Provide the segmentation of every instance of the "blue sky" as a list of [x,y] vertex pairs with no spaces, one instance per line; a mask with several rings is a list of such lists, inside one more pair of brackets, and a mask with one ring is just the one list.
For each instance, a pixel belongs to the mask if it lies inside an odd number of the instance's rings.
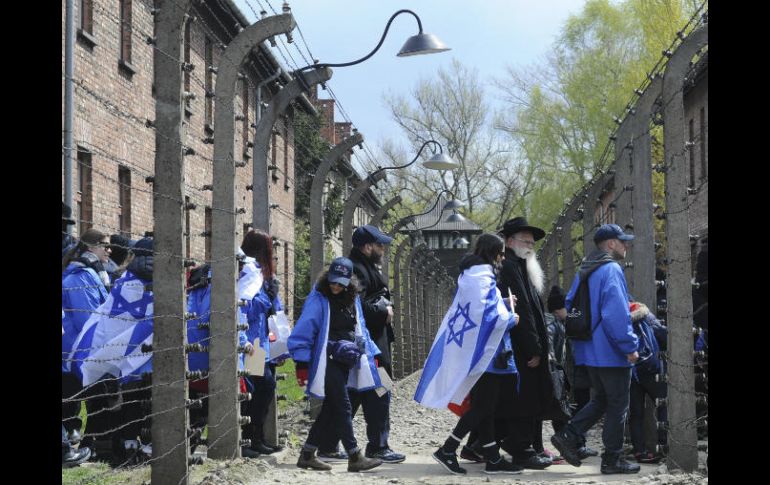
[[[520,66],[537,62],[547,52],[568,16],[580,12],[586,0],[423,0],[406,3],[381,0],[291,0],[290,7],[313,57],[321,62],[338,63],[355,60],[370,52],[379,40],[389,17],[399,9],[407,8],[420,15],[424,32],[438,35],[452,50],[444,53],[401,58],[395,56],[407,38],[418,31],[416,20],[409,14],[399,15],[393,23],[381,49],[370,59],[355,66],[335,69],[329,85],[348,117],[364,135],[368,145],[373,148],[386,138],[401,139],[401,134],[383,102],[383,94],[387,92],[406,95],[418,80],[432,76],[439,68],[447,68],[453,57],[476,69],[482,79],[503,78],[506,65]],[[272,16],[270,5],[279,13],[283,2],[278,0],[235,0],[250,21],[256,20],[253,11],[259,12],[263,7]],[[297,68],[283,49],[283,55],[274,49],[276,57],[286,67]],[[294,46],[289,45],[289,52],[299,66],[307,64]],[[295,45],[311,60],[296,28],[294,32]],[[347,121],[338,110],[335,121]],[[488,92],[492,101],[495,89],[489,84]],[[320,97],[331,97],[329,93],[321,91]]]

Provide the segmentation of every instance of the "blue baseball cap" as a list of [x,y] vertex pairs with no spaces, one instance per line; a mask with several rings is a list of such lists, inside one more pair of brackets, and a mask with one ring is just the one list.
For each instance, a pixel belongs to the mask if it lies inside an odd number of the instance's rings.
[[375,243],[390,244],[394,239],[383,233],[375,226],[367,224],[359,227],[355,230],[352,236],[352,242],[355,247],[360,247],[368,243]]
[[328,281],[331,283],[337,283],[344,286],[348,286],[353,273],[353,262],[349,259],[344,257],[340,257],[333,260],[330,265],[328,275]]
[[629,241],[635,239],[634,235],[625,234],[619,225],[614,224],[604,224],[598,228],[594,236],[594,243],[598,244],[598,243],[606,240],[615,239],[623,241]]

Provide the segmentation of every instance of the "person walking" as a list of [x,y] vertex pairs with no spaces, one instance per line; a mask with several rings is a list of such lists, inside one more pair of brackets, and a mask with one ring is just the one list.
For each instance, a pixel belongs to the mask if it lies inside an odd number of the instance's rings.
[[[73,361],[71,357],[73,346],[84,325],[102,303],[106,301],[108,294],[106,286],[110,281],[103,267],[109,260],[109,236],[95,229],[88,229],[82,234],[79,242],[69,248],[62,261],[62,309],[64,313],[62,324],[64,332],[62,339],[62,420],[71,443],[79,442],[82,423],[79,417],[80,401],[73,398],[75,396],[102,394],[94,391],[81,392],[83,388],[79,378],[73,371]],[[92,398],[85,401],[89,414],[106,406],[104,398]],[[103,427],[105,412],[87,421],[88,433]],[[83,446],[89,446],[93,439],[87,439]]]
[[[509,331],[517,324],[518,316],[512,311],[513,299],[504,299],[496,285],[495,273],[504,258],[503,240],[495,234],[483,234],[477,239],[474,252],[461,261],[457,293],[436,335],[415,393],[414,399],[426,407],[437,408],[447,407],[450,403],[461,404],[470,393],[470,409],[463,414],[445,443],[431,456],[452,474],[462,475],[468,472],[457,463],[456,451],[463,438],[473,429],[477,429],[481,454],[486,463],[484,472],[488,474],[521,473],[522,468],[501,457],[493,429],[496,408],[505,393],[513,394],[516,388],[515,377],[517,370]],[[481,348],[484,352],[477,356]]]
[[593,390],[591,400],[570,421],[566,427],[552,436],[551,442],[572,466],[581,466],[577,448],[587,432],[604,415],[604,427],[602,437],[604,448],[600,469],[603,474],[638,473],[639,465],[628,463],[622,455],[625,423],[629,407],[629,396],[632,364],[638,360],[638,339],[633,330],[629,309],[629,298],[623,270],[617,262],[625,258],[628,244],[635,236],[625,234],[617,224],[604,224],[597,229],[593,239],[598,249],[588,255],[583,261],[566,298],[566,307],[570,310],[577,290],[582,281],[586,281],[589,292],[591,322],[591,334],[588,340],[573,339],[576,365],[586,365]]
[[536,257],[533,245],[546,235],[541,228],[529,225],[525,217],[516,217],[505,222],[501,231],[505,242],[505,258],[497,284],[503,295],[507,295],[509,291],[517,298],[517,312],[521,317],[519,324],[510,332],[519,375],[519,391],[496,428],[501,438],[501,447],[511,455],[514,463],[529,469],[543,469],[551,465],[551,458],[539,454],[545,450],[542,446],[542,419],[565,419],[569,417],[552,408],[553,396],[553,385],[548,363],[549,347],[544,308],[540,296],[544,288],[544,273]]
[[318,470],[331,470],[331,466],[319,460],[315,455],[323,436],[336,430],[348,455],[348,471],[355,472],[369,470],[382,464],[381,459],[365,457],[355,439],[352,422],[352,410],[348,393],[348,386],[361,392],[375,389],[382,385],[374,360],[381,352],[372,341],[364,321],[357,279],[353,273],[353,262],[347,258],[335,258],[328,270],[321,274],[306,300],[299,318],[288,339],[288,350],[296,364],[297,379],[300,386],[307,386],[306,393],[310,396],[323,400],[321,410],[312,425],[297,462],[297,467]]

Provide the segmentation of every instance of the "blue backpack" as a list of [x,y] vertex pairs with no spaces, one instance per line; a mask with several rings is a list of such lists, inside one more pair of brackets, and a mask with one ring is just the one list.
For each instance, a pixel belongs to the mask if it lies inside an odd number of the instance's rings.
[[633,329],[639,340],[639,346],[637,350],[639,357],[637,361],[634,365],[637,372],[646,375],[653,375],[659,373],[660,369],[660,363],[658,355],[660,348],[652,328],[645,318],[633,323]]

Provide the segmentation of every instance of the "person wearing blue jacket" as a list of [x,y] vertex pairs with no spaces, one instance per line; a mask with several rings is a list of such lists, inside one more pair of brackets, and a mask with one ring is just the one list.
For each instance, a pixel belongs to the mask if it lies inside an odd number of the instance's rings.
[[570,421],[566,427],[552,436],[551,441],[568,462],[574,466],[580,466],[581,462],[578,452],[579,444],[589,429],[604,415],[603,443],[604,447],[600,471],[605,474],[626,473],[637,473],[640,467],[625,460],[622,455],[625,422],[629,407],[629,395],[632,365],[638,358],[638,339],[632,328],[629,307],[629,298],[623,270],[617,262],[626,257],[627,245],[635,236],[624,234],[617,224],[604,224],[598,228],[594,236],[594,242],[598,249],[585,257],[566,298],[566,307],[570,310],[581,279],[587,278],[589,292],[592,335],[588,340],[572,339],[576,365],[586,365],[593,390],[591,400]]
[[275,275],[275,261],[273,257],[273,245],[271,236],[263,231],[250,230],[244,237],[240,248],[244,255],[243,266],[239,283],[239,298],[247,300],[247,305],[243,308],[242,321],[248,323],[246,348],[252,356],[255,351],[252,344],[258,337],[260,347],[265,353],[265,359],[263,375],[246,377],[252,393],[252,400],[242,404],[242,413],[251,417],[250,424],[244,426],[243,438],[251,441],[250,445],[242,450],[242,455],[246,457],[273,453],[283,448],[277,444],[268,444],[264,436],[264,427],[270,404],[274,399],[276,386],[275,373],[275,364],[270,362],[270,350],[268,318],[275,313],[280,305],[277,294],[279,285]]
[[348,471],[355,472],[369,470],[382,464],[382,460],[365,457],[357,443],[353,430],[351,402],[347,389],[352,388],[361,391],[371,390],[382,386],[374,359],[381,352],[372,341],[364,321],[357,279],[353,273],[353,262],[343,257],[333,260],[328,270],[321,275],[306,300],[299,318],[288,339],[288,350],[296,364],[297,379],[300,386],[307,386],[306,394],[324,400],[321,409],[311,428],[297,463],[298,467],[319,470],[331,470],[331,466],[319,460],[315,455],[324,435],[333,432],[338,434],[348,455]]
[[[79,431],[82,425],[79,415],[80,401],[68,401],[82,390],[80,379],[72,372],[70,356],[74,342],[86,322],[92,314],[107,298],[108,292],[105,286],[109,281],[103,266],[109,259],[109,236],[95,229],[89,229],[82,234],[79,242],[68,250],[63,259],[62,288],[62,309],[64,313],[62,324],[64,332],[62,339],[62,420],[70,441],[74,443],[80,440]],[[87,400],[87,406],[92,405]]]

